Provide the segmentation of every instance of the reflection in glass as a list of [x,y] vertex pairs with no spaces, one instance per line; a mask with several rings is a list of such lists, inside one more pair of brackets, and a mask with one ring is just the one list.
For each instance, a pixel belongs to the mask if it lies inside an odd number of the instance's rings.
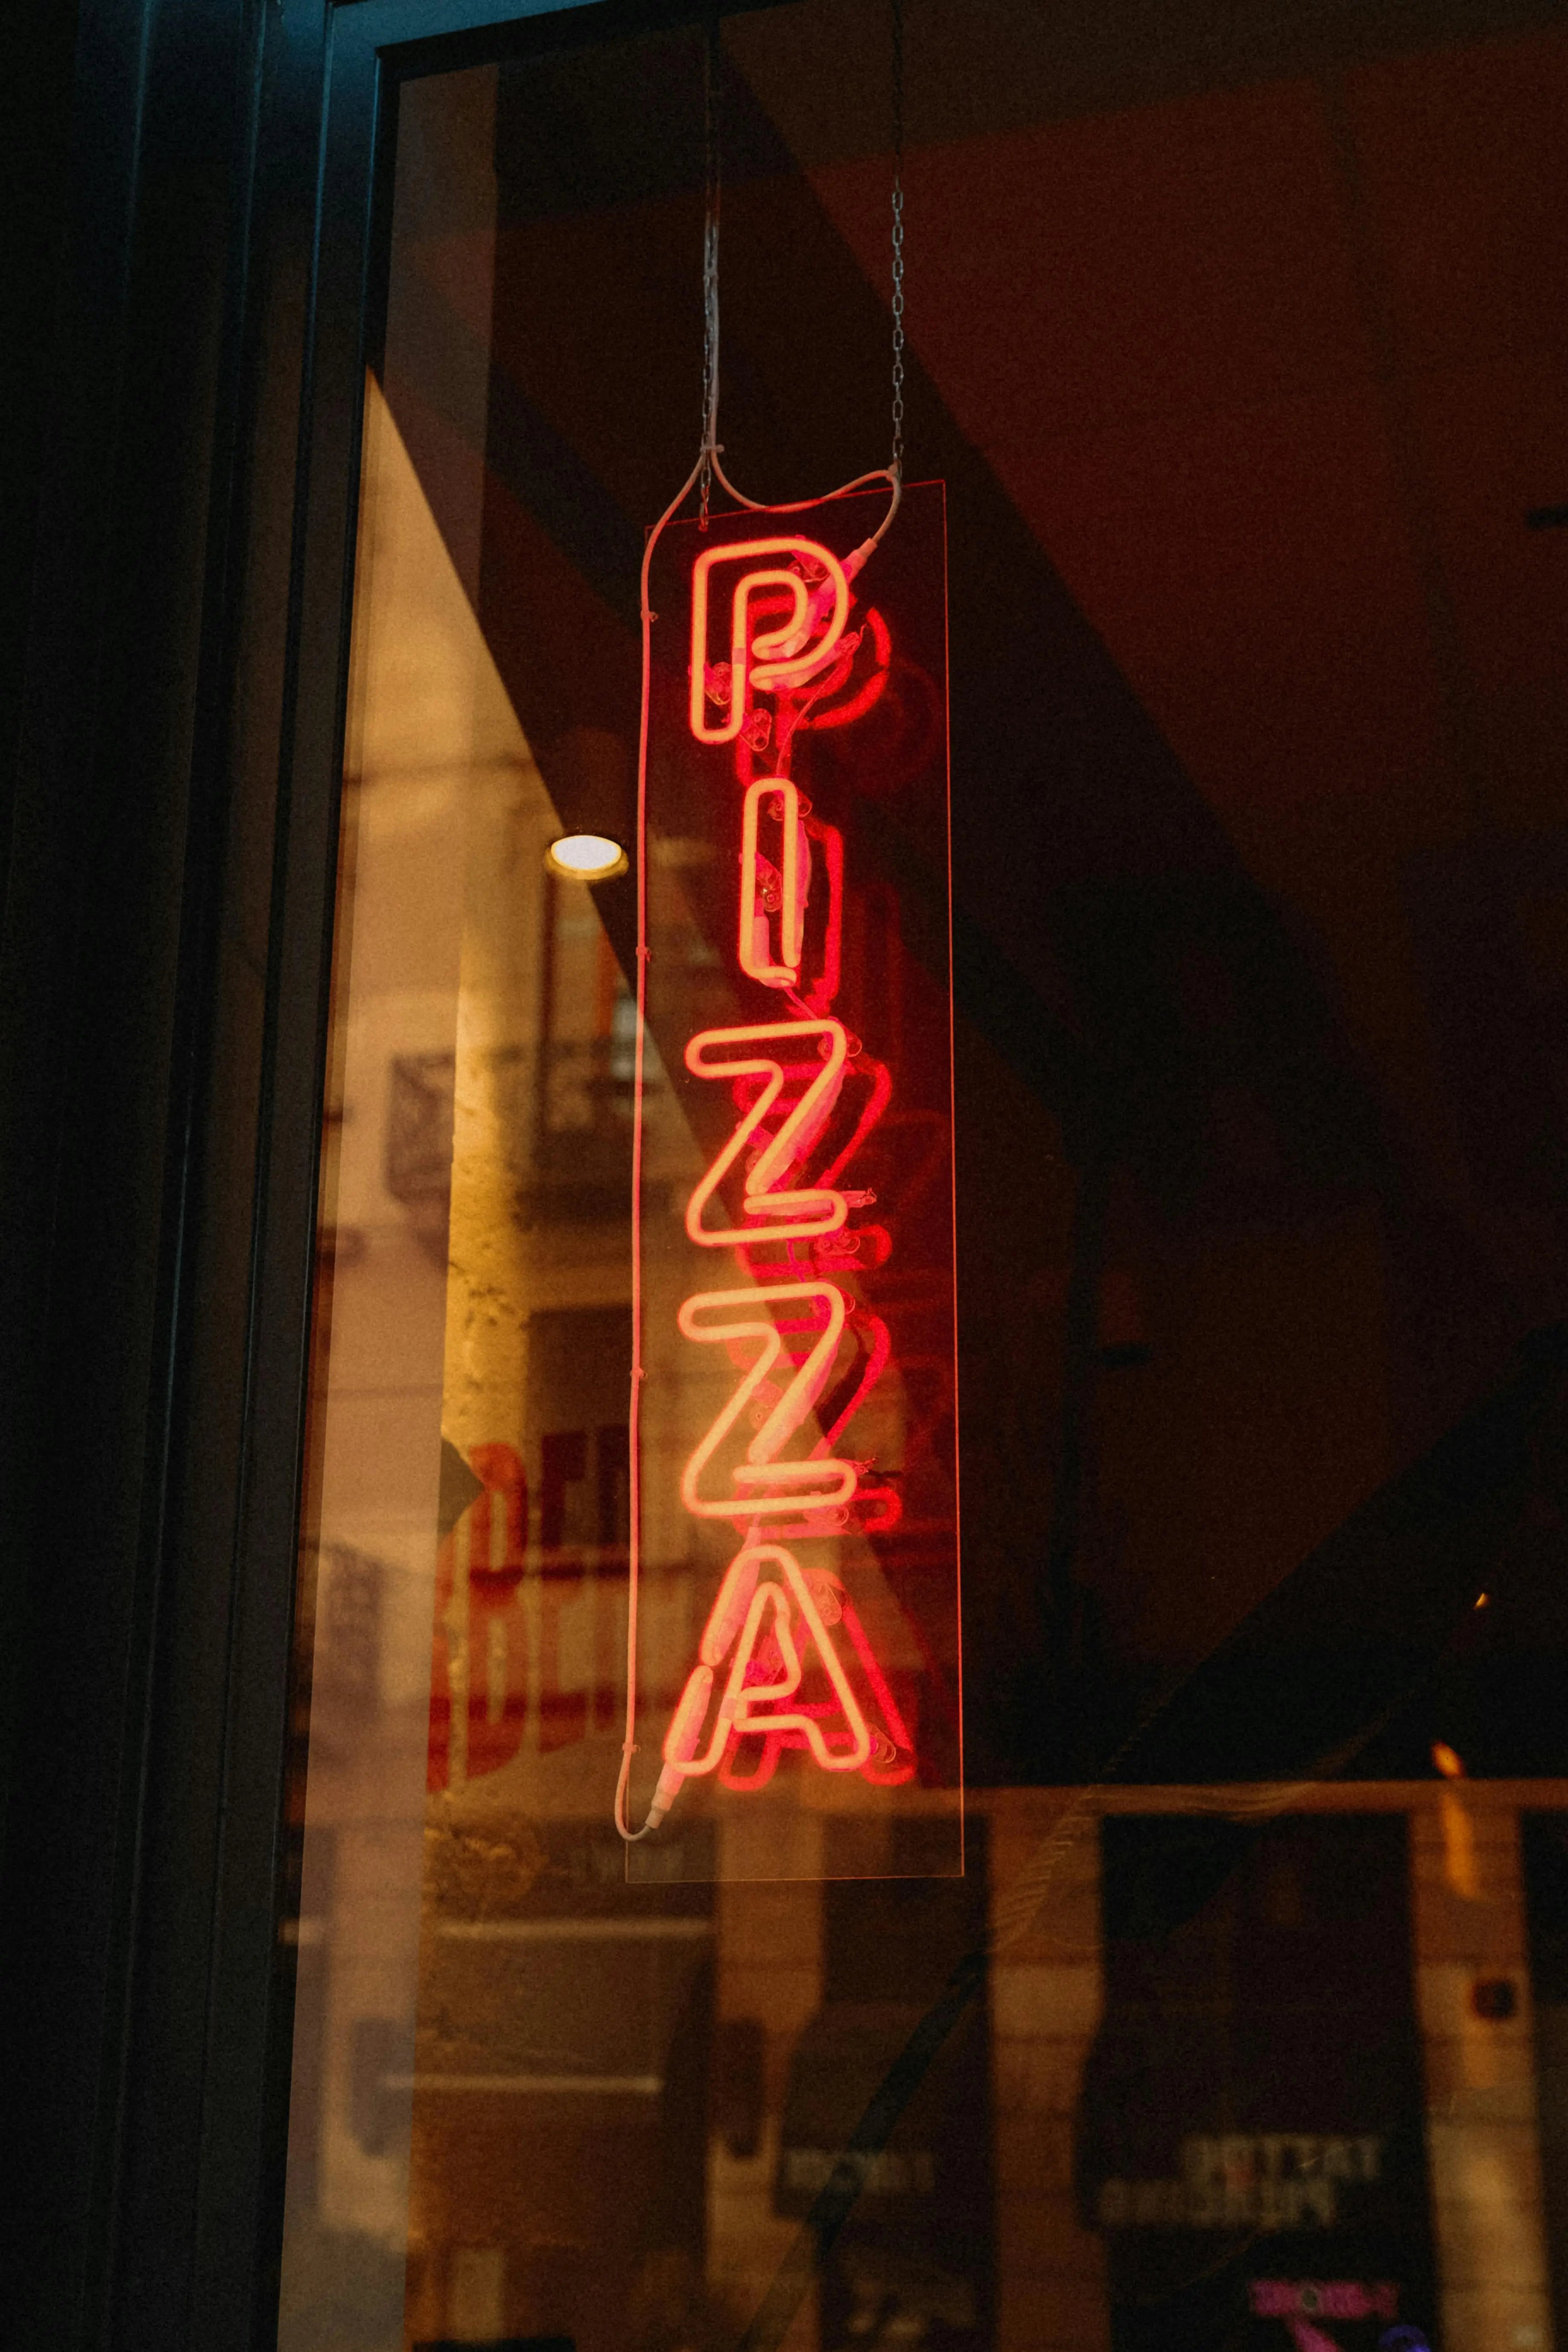
[[[938,1112],[952,1017],[962,1415],[903,1337],[867,1388],[862,1462],[906,1475],[902,1528],[858,1529],[846,1589],[920,1767],[887,1783],[795,1768],[732,1809],[687,1787],[631,1866],[611,1801],[623,1756],[631,1455],[637,874],[565,871],[562,843],[634,847],[644,524],[689,464],[700,378],[700,46],[687,28],[405,82],[398,94],[384,342],[366,387],[289,1803],[291,2084],[281,2352],[1546,2352],[1567,2338],[1562,702],[1549,535],[1512,524],[1558,429],[1540,193],[1563,168],[1556,32],[1434,47],[1441,8],[1248,29],[1246,56],[1173,14],[1156,42],[1109,19],[1087,50],[1040,16],[956,7],[910,12],[910,432],[921,471],[946,479],[954,1011],[918,810],[858,803],[824,746],[753,802],[752,929],[742,956],[747,792],[651,828],[652,942],[660,960],[643,1041],[644,1182],[652,1190],[647,1469],[662,1481],[645,1615],[644,1801],[731,1556],[679,1506],[676,1431],[727,1349],[677,1341],[695,1242],[685,1221],[735,1111],[734,1080],[692,1067],[693,1034],[756,1024],[758,978],[827,945],[833,830],[854,883],[837,952],[871,1007],[843,1057],[890,1092],[868,1174],[795,1187],[898,1198],[911,1129]],[[887,164],[866,96],[885,17],[828,0],[725,20],[727,428],[779,494],[847,478],[882,429]],[[959,1850],[952,1489],[962,1454],[966,1574]],[[892,1254],[839,1294],[891,1331],[910,1293]],[[701,1206],[718,1231],[747,1215],[745,1169]]]

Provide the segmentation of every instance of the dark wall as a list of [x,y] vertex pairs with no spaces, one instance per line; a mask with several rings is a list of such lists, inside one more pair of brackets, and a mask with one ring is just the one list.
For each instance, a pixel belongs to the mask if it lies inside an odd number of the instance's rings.
[[0,451],[0,891],[10,842],[14,763],[20,709],[23,656],[37,547],[39,467],[49,401],[47,355],[59,272],[72,65],[78,18],[72,0],[17,0],[8,39],[8,70],[0,82],[0,213],[6,224],[0,279],[0,411],[6,422]]

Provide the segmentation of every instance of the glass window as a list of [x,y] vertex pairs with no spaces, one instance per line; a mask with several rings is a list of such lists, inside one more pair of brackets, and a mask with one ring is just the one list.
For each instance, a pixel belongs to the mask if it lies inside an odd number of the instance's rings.
[[[289,1788],[293,2043],[279,2352],[1544,2352],[1568,2339],[1561,2037],[1568,1805],[1565,940],[1563,138],[1568,47],[1543,4],[1045,15],[999,0],[911,0],[901,34],[870,0],[805,0],[637,34],[566,14],[525,53],[401,84],[363,420]],[[721,471],[694,475],[705,411],[704,243],[716,171]],[[894,499],[894,219],[901,217],[904,474]]]

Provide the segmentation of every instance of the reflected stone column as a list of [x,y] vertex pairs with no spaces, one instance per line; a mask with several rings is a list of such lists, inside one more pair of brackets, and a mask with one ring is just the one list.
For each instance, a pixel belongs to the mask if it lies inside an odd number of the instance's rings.
[[1445,2352],[1551,2352],[1552,2342],[1531,1999],[1517,1804],[1484,1784],[1453,1780],[1427,1792],[1411,1815],[1412,1903],[1416,1990],[1426,2073],[1434,2224]]
[[1002,1790],[990,1800],[994,1948],[991,1987],[994,2043],[998,2307],[997,2352],[1109,2352],[1110,2323],[1103,2242],[1081,2226],[1073,2191],[1074,2126],[1084,2067],[1100,2024],[1102,2004],[1099,1815],[1085,1808],[1070,1813],[1071,1791]]
[[[717,2132],[709,2144],[709,2278],[714,2295],[748,2322],[795,2240],[800,2224],[775,2213],[773,2192],[779,2162],[781,2127],[790,2063],[796,2043],[821,2006],[823,1987],[823,1892],[807,1875],[812,1857],[793,1857],[803,1876],[794,1882],[762,1882],[756,1856],[731,1857],[727,1847],[748,1834],[748,1822],[731,1817],[721,1828],[726,1845],[716,1896],[717,1965],[715,2028],[721,2069],[731,2044],[725,2029],[752,2024],[761,2038],[761,2080],[754,2111],[755,2137]],[[786,2340],[786,2352],[802,2352],[817,2342],[816,2290],[807,2295]],[[821,1817],[805,1813],[796,1824],[798,1836],[821,1838]],[[738,1881],[726,1874],[737,1864],[748,1875]]]

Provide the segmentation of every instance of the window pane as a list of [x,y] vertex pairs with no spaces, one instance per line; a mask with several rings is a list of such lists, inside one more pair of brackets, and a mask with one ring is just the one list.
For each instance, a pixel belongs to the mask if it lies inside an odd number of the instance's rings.
[[[704,39],[691,27],[605,38],[586,10],[530,54],[400,88],[383,344],[366,383],[289,1798],[293,2067],[280,2345],[288,2352],[525,2345],[534,2352],[1543,2352],[1568,2336],[1562,2248],[1564,1721],[1564,843],[1556,776],[1568,684],[1561,466],[1564,40],[1529,0],[1231,17],[910,1],[906,34],[907,490],[873,556],[887,483],[822,499],[885,458],[893,425],[889,17],[868,0],[806,0],[723,18],[717,45],[723,467],[769,510],[694,489],[649,556],[648,754],[638,827],[644,549],[698,455],[703,359]],[[628,1821],[617,1828],[633,1565],[641,1612]]]

